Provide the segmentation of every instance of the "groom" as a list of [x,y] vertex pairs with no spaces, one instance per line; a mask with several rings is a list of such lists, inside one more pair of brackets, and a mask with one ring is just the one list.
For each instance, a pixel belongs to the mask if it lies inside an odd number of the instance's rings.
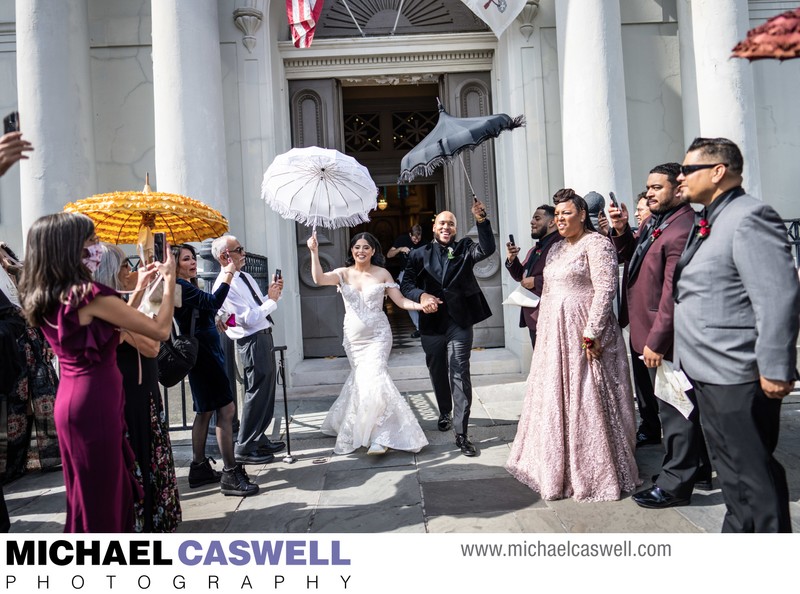
[[472,394],[469,360],[473,341],[473,326],[491,316],[491,311],[474,275],[473,266],[495,252],[495,242],[490,223],[486,218],[483,204],[476,200],[472,208],[478,233],[478,244],[469,238],[456,241],[457,223],[453,213],[445,211],[437,214],[433,227],[434,239],[431,243],[410,252],[401,285],[402,295],[423,305],[423,312],[420,318],[421,341],[440,413],[438,427],[441,432],[455,428],[457,446],[465,456],[475,456],[478,452],[467,436]]

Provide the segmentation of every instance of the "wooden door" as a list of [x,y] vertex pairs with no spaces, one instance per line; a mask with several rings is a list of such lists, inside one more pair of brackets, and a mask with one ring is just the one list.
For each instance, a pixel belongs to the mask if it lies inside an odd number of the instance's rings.
[[[301,307],[304,357],[344,356],[344,350],[342,346],[344,307],[342,300],[335,287],[316,287],[311,276],[310,256],[306,244],[311,229],[297,223],[296,230]],[[336,79],[298,80],[289,82],[292,137],[293,148],[313,146],[342,150],[342,136],[341,91]],[[320,258],[324,270],[328,271],[344,265],[342,254],[347,253],[348,229],[330,230],[319,227],[317,231]]]
[[[492,256],[476,265],[475,274],[492,311],[492,316],[474,327],[474,347],[504,347],[504,334],[501,277],[502,271],[501,260],[504,256],[504,241],[500,241],[498,230],[498,210],[494,161],[493,140],[489,140],[473,150],[462,153],[464,164],[477,197],[484,204],[495,235],[497,250]],[[490,72],[449,73],[443,77],[443,103],[449,114],[455,117],[474,117],[492,114],[490,91]],[[444,167],[445,179],[445,209],[455,213],[458,223],[458,237],[470,237],[477,242],[477,231],[471,211],[472,202],[471,191],[459,159],[457,158]]]

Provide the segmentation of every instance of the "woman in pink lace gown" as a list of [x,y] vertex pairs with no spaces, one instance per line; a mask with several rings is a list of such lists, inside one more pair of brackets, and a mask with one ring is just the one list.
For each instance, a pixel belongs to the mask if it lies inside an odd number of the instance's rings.
[[167,262],[156,266],[164,278],[163,301],[157,318],[153,319],[125,304],[114,289],[92,281],[92,275],[100,261],[101,252],[91,219],[83,215],[60,213],[41,217],[32,225],[28,234],[25,265],[20,288],[24,313],[31,325],[40,327],[59,359],[61,375],[55,403],[55,421],[62,458],[67,504],[65,532],[128,532],[134,529],[134,500],[133,453],[125,437],[124,398],[121,374],[116,364],[116,350],[120,340],[120,328],[125,328],[157,340],[166,340],[171,328],[175,274],[174,258],[168,254]]
[[612,311],[612,302],[615,297],[618,271],[616,252],[609,240],[592,229],[585,201],[570,190],[558,192],[566,199],[556,204],[556,223],[565,240],[555,245],[549,253],[544,273],[544,289],[541,297],[537,339],[527,384],[527,391],[516,435],[506,467],[513,476],[548,500],[572,497],[579,501],[615,500],[640,483],[635,458],[635,417],[626,351],[619,326]]

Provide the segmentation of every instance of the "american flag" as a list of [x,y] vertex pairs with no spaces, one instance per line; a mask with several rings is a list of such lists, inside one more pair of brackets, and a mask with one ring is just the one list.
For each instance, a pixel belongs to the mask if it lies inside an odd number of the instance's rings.
[[294,46],[300,48],[307,48],[311,46],[315,27],[323,6],[323,0],[286,0],[286,5],[288,21],[291,30]]

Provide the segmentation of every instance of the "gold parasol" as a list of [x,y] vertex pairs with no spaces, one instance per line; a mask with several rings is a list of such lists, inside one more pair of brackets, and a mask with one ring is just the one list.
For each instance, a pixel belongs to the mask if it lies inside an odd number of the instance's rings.
[[155,232],[164,232],[170,244],[174,245],[187,242],[199,242],[206,239],[219,237],[228,230],[228,221],[216,210],[199,201],[181,195],[151,191],[148,173],[143,191],[123,191],[95,195],[66,205],[63,211],[86,214],[94,221],[96,232],[101,241],[117,244],[135,244],[152,245],[151,235]]

